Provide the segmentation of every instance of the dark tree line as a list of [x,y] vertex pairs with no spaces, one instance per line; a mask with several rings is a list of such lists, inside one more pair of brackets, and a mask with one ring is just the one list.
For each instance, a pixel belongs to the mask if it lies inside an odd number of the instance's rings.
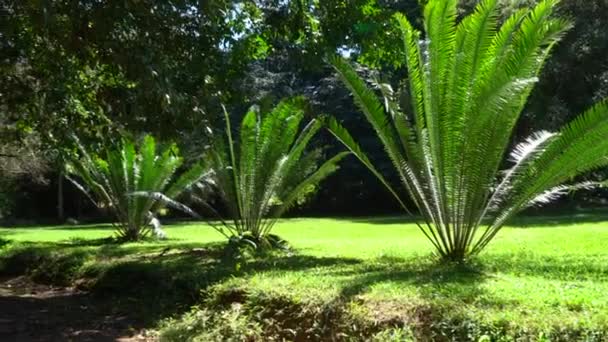
[[[371,77],[364,67],[383,70],[376,77],[397,79],[404,74],[403,55],[395,28],[389,19],[395,11],[405,13],[415,25],[420,25],[421,7],[418,1],[362,0],[274,0],[230,1],[226,0],[118,1],[70,0],[7,0],[0,5],[0,114],[2,153],[0,157],[2,216],[35,217],[55,217],[63,160],[76,150],[70,135],[75,134],[91,149],[114,142],[121,133],[137,137],[149,132],[165,142],[174,141],[193,159],[205,143],[200,130],[221,125],[220,104],[224,104],[234,116],[239,117],[254,103],[271,105],[286,96],[305,95],[310,101],[308,116],[334,115],[360,139],[368,151],[380,151],[380,146],[366,122],[358,115],[349,95],[325,61],[326,56],[338,53],[349,56],[360,63],[362,73]],[[556,49],[530,99],[514,141],[540,127],[553,130],[599,99],[608,96],[608,0],[563,0],[559,11],[574,22],[574,27]],[[368,172],[354,160],[348,159],[338,173],[326,181],[318,196],[298,213],[331,215],[370,214],[395,210],[397,206]],[[66,216],[91,215],[90,205],[66,184],[63,188]],[[502,9],[505,16],[521,6],[530,5],[534,0],[504,1]],[[471,10],[476,1],[468,0],[460,3],[463,15]],[[320,140],[328,145],[328,155],[338,148],[327,135]]]

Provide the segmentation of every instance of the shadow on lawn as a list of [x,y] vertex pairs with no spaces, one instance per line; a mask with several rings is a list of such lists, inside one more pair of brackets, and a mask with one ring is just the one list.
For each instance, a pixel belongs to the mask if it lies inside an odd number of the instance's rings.
[[78,289],[86,290],[94,297],[119,311],[127,312],[131,316],[148,324],[152,324],[163,318],[188,310],[193,305],[200,301],[202,292],[210,286],[231,277],[269,270],[286,270],[293,271],[322,266],[354,265],[361,262],[357,259],[322,257],[316,257],[304,255],[286,255],[248,260],[233,260],[225,257],[223,245],[218,243],[169,245],[160,243],[147,243],[127,245],[113,243],[103,244],[104,240],[81,240],[77,241],[53,243],[25,243],[0,256],[0,276],[9,276],[27,275],[38,282],[55,285],[75,285]]
[[[517,216],[509,221],[507,226],[514,228],[543,227],[550,227],[589,223],[608,222],[608,211],[604,210],[582,210],[580,211],[574,211],[566,214],[552,215],[523,215]],[[382,216],[380,217],[348,218],[340,218],[342,219],[357,223],[363,223],[383,225],[386,224],[412,224],[417,222],[421,222],[421,218],[417,216]]]
[[[505,254],[483,255],[471,265],[455,264],[439,264],[430,258],[402,258],[386,257],[364,262],[356,258],[320,257],[305,255],[285,255],[247,260],[226,259],[222,243],[189,243],[155,242],[132,244],[109,243],[106,239],[92,240],[74,240],[55,243],[21,243],[0,254],[0,275],[28,275],[36,280],[52,284],[73,285],[88,291],[96,303],[118,315],[128,315],[145,327],[155,323],[160,319],[184,312],[199,301],[207,288],[228,279],[266,271],[299,271],[315,268],[331,277],[346,278],[342,286],[340,299],[348,301],[364,293],[376,284],[390,282],[414,285],[421,296],[428,299],[442,297],[466,303],[488,295],[480,285],[495,272],[506,273],[519,273],[550,278],[569,279],[606,279],[608,271],[605,267],[607,257],[601,256],[553,258],[549,257]],[[18,308],[21,300],[24,306],[30,305],[27,299],[10,298],[11,306]],[[42,298],[37,306],[53,305]],[[71,299],[66,298],[65,303],[69,304]]]
[[516,228],[523,228],[534,227],[541,228],[572,225],[604,222],[608,221],[608,212],[604,211],[591,211],[573,212],[568,214],[554,215],[541,215],[517,216],[508,222],[508,226]]
[[[413,313],[425,315],[430,313],[441,314],[442,310],[459,310],[463,304],[474,303],[499,309],[504,305],[508,305],[508,300],[488,292],[485,283],[501,274],[511,274],[519,276],[527,276],[571,282],[583,281],[594,282],[605,282],[608,278],[608,255],[562,256],[558,257],[542,256],[513,258],[511,254],[487,255],[475,260],[470,264],[447,263],[443,264],[429,258],[378,258],[373,263],[356,265],[351,267],[326,271],[329,277],[336,276],[345,278],[341,286],[340,301],[348,302],[370,291],[374,287],[387,285],[387,289],[411,286],[424,302],[434,305],[433,303],[440,303],[438,307]],[[395,300],[380,299],[373,309],[382,311],[385,302],[389,312]],[[415,298],[403,297],[404,302],[417,302]],[[370,300],[375,301],[375,294]]]
[[490,254],[479,256],[488,271],[521,275],[540,277],[548,279],[553,279],[575,281],[585,280],[605,282],[608,278],[608,255],[603,254],[570,255],[550,256],[546,256],[522,253],[520,254]]
[[[10,285],[14,288],[6,288],[0,282],[0,319],[2,330],[0,330],[0,340],[10,341],[116,341],[131,335],[144,326],[137,319],[116,311],[109,302],[97,300],[88,294],[72,290],[59,290],[49,287],[35,286],[35,289],[26,290],[22,289],[28,286],[28,282],[12,281]],[[13,289],[17,286],[21,287],[18,293]]]
[[13,234],[13,232],[7,231],[0,231],[0,248],[1,248],[11,243],[11,240],[6,238],[6,236]]
[[[394,258],[380,258],[372,267],[368,266],[361,269],[355,268],[349,272],[356,276],[353,280],[346,282],[341,292],[341,296],[346,299],[352,298],[363,293],[372,286],[378,283],[389,282],[415,285],[422,295],[437,296],[438,290],[444,287],[457,288],[464,294],[468,296],[476,295],[480,293],[479,285],[488,275],[480,265],[471,265],[455,263],[440,263],[431,259],[421,260],[417,258],[408,259]],[[345,272],[341,275],[349,275]]]
[[352,265],[360,262],[358,260],[338,258],[327,258],[299,255],[268,258],[244,262],[227,260],[222,257],[223,251],[219,245],[208,248],[203,247],[190,250],[180,250],[149,254],[136,260],[119,263],[98,274],[94,282],[88,287],[93,295],[110,299],[118,307],[136,308],[135,316],[150,324],[155,324],[158,320],[185,312],[205,298],[205,290],[232,277],[242,277],[253,273],[274,270],[296,271],[322,266]]

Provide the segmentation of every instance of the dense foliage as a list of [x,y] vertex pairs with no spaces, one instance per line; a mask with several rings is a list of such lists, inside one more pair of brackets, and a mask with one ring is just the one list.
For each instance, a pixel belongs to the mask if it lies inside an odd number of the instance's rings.
[[[108,2],[84,0],[56,1],[8,1],[0,3],[3,22],[0,26],[0,112],[2,125],[11,128],[0,139],[5,149],[29,149],[26,140],[39,141],[31,151],[45,157],[47,165],[43,182],[30,182],[36,175],[21,174],[18,178],[6,178],[6,191],[8,202],[14,203],[8,215],[34,220],[54,218],[64,196],[66,217],[87,218],[95,214],[71,186],[61,187],[62,164],[75,150],[69,136],[76,132],[88,149],[96,150],[103,139],[125,133],[151,133],[160,138],[177,141],[186,158],[202,143],[193,131],[221,118],[218,102],[223,102],[232,113],[243,113],[248,105],[295,95],[304,95],[311,100],[314,112],[333,114],[355,135],[380,169],[391,168],[390,160],[374,157],[383,150],[360,115],[351,115],[354,109],[346,91],[323,61],[324,56],[338,51],[365,66],[380,70],[388,80],[399,80],[405,73],[404,56],[398,27],[389,19],[397,12],[406,15],[417,29],[422,29],[422,7],[419,0],[395,1],[354,0],[300,1],[211,1],[185,0],[162,2],[152,0]],[[562,0],[557,10],[561,16],[571,19],[574,25],[556,48],[526,106],[514,136],[519,142],[538,129],[555,130],[580,112],[608,94],[608,65],[603,57],[608,53],[608,43],[605,16],[608,6],[605,0]],[[349,159],[343,162],[349,172],[328,180],[317,197],[296,213],[334,215],[394,213],[399,207],[384,200],[384,191],[355,160]],[[499,22],[518,9],[534,5],[538,0],[499,1]],[[457,15],[463,16],[471,12],[477,0],[461,0]],[[605,195],[601,192],[591,192],[587,202],[601,203]],[[326,143],[337,151],[340,147],[328,139]],[[577,195],[575,201],[584,199]]]
[[[426,5],[424,13],[426,37],[422,37],[402,15],[395,16],[402,31],[408,70],[406,92],[394,91],[389,84],[378,84],[385,97],[382,102],[348,64],[337,58],[334,65],[383,144],[410,197],[426,223],[419,226],[443,258],[459,260],[478,253],[489,243],[509,218],[528,206],[547,203],[572,189],[589,188],[595,184],[588,182],[562,186],[580,174],[608,165],[608,103],[599,103],[556,133],[544,131],[537,132],[515,147],[510,156],[511,168],[499,171],[513,131],[546,59],[569,25],[567,21],[554,18],[552,13],[557,1],[547,0],[528,10],[518,11],[507,19],[501,27],[497,27],[497,0],[482,0],[473,13],[457,23],[457,1],[432,0]],[[336,126],[334,132],[375,174],[379,174],[345,131]],[[480,229],[485,222],[488,227]]]

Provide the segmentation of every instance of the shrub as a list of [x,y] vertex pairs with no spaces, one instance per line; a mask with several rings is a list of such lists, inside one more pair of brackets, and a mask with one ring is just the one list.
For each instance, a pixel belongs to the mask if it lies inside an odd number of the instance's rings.
[[[528,206],[546,203],[571,190],[593,187],[594,183],[563,184],[584,173],[608,165],[608,102],[603,102],[593,107],[556,133],[542,131],[535,133],[514,148],[510,155],[511,168],[500,171],[514,128],[545,61],[570,24],[551,15],[557,0],[543,0],[533,8],[516,12],[499,27],[498,23],[497,0],[482,0],[473,13],[457,23],[457,0],[430,0],[424,10],[425,39],[403,15],[396,15],[395,21],[402,33],[408,74],[406,92],[394,91],[392,85],[376,83],[384,98],[380,100],[348,63],[341,59],[334,59],[333,64],[367,119],[374,128],[411,199],[425,221],[418,225],[443,259],[462,260],[483,250],[510,217]],[[411,212],[396,190],[379,173],[345,130],[333,121],[330,129],[381,181],[397,199],[406,211]]]
[[347,153],[340,153],[320,165],[322,148],[307,150],[309,142],[322,127],[322,121],[314,119],[300,129],[304,115],[301,98],[282,101],[270,113],[261,113],[258,107],[252,107],[242,120],[239,132],[239,139],[234,139],[230,119],[225,112],[225,131],[218,135],[211,134],[211,146],[203,154],[203,164],[209,168],[208,176],[200,187],[215,189],[227,211],[229,219],[225,219],[208,201],[204,196],[196,196],[199,202],[212,211],[222,224],[214,226],[235,245],[249,245],[256,249],[283,247],[286,243],[278,237],[269,233],[277,221],[289,208],[302,201],[318,188],[320,182],[338,169],[338,163]]
[[146,135],[138,151],[134,142],[126,138],[115,148],[105,148],[101,156],[90,155],[85,148],[79,144],[80,157],[72,160],[67,169],[72,174],[68,178],[100,208],[108,208],[117,219],[116,232],[123,240],[138,240],[147,236],[153,231],[159,236],[164,236],[155,214],[165,205],[169,205],[194,214],[188,208],[173,199],[200,179],[202,169],[198,164],[178,178],[174,176],[183,161],[176,146],[172,145],[158,154],[155,139]]

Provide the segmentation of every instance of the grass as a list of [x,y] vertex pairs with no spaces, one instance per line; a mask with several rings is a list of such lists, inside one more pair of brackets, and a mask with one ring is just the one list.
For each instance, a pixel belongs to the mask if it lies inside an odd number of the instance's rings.
[[[533,217],[519,220],[503,230],[484,253],[467,265],[438,265],[431,255],[430,245],[414,225],[401,218],[345,219],[292,219],[281,221],[275,232],[291,243],[294,255],[229,260],[223,257],[220,246],[223,238],[208,226],[197,224],[167,225],[168,241],[121,244],[110,244],[100,239],[110,235],[110,226],[73,226],[0,229],[0,239],[11,241],[0,245],[0,273],[28,274],[38,280],[56,283],[76,283],[96,293],[109,294],[118,303],[129,302],[136,294],[150,325],[158,325],[165,340],[220,340],[233,336],[237,339],[264,340],[275,337],[293,340],[369,339],[386,340],[509,340],[518,338],[522,340],[602,341],[608,338],[608,227],[600,214],[564,218]],[[192,304],[199,306],[186,314]]]

